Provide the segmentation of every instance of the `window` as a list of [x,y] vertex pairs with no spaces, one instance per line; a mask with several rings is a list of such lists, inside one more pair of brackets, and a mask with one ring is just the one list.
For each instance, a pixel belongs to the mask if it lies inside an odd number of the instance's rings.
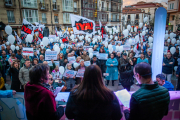
[[24,18],[29,22],[34,23],[34,22],[38,22],[38,11],[37,10],[33,10],[25,9],[22,11],[23,17]]
[[12,0],[5,0],[5,5],[12,6]]
[[58,16],[54,16],[55,23],[59,23]]
[[174,9],[174,3],[172,3],[172,9]]
[[40,0],[41,3],[45,3],[44,0]]
[[128,19],[130,19],[130,15],[128,15]]
[[77,2],[74,2],[74,8],[77,8]]
[[33,8],[37,8],[37,0],[22,0],[21,3],[22,6],[24,7]]
[[171,3],[169,8],[170,10],[171,8]]
[[66,24],[71,24],[70,19],[70,13],[63,13],[63,23]]
[[104,2],[102,2],[102,8],[104,8]]
[[172,20],[175,20],[175,15],[173,15],[172,18]]
[[13,11],[7,11],[8,22],[10,23],[14,23],[15,21],[14,15]]
[[47,13],[42,13],[42,23],[47,23],[46,14]]
[[56,3],[56,0],[53,0],[53,3]]
[[136,14],[136,19],[139,19],[139,14]]
[[73,0],[63,0],[63,11],[66,11],[73,12]]

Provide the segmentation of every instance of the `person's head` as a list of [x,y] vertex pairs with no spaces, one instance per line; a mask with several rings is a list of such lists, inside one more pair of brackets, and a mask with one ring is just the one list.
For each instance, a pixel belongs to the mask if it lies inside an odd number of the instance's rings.
[[72,51],[71,54],[73,57],[75,55],[75,51]]
[[63,53],[60,53],[60,58],[63,58]]
[[72,57],[70,52],[69,54],[68,52],[68,57]]
[[87,52],[85,51],[83,51],[83,55],[87,55]]
[[12,66],[16,68],[19,68],[19,62],[16,60],[14,60]]
[[80,61],[80,66],[83,67],[84,67],[84,60],[82,58]]
[[126,59],[127,59],[127,54],[125,53],[123,53],[123,58]]
[[2,56],[6,56],[6,53],[3,49],[2,54]]
[[59,66],[56,66],[55,69],[56,72],[59,71]]
[[117,52],[117,56],[120,57],[121,56],[120,52]]
[[43,55],[40,55],[40,60],[43,61],[44,57]]
[[78,48],[74,46],[73,50],[76,51],[77,49]]
[[15,53],[12,53],[11,56],[12,59],[15,59]]
[[179,48],[176,48],[176,53],[179,53]]
[[129,58],[133,58],[133,53],[130,53],[129,56]]
[[114,54],[112,52],[110,56],[112,60],[113,58],[114,60]]
[[77,100],[83,101],[102,102],[109,102],[113,100],[114,99],[113,95],[110,91],[104,84],[102,77],[101,69],[96,65],[90,65],[90,66],[86,68],[83,79],[80,85],[74,88],[72,91],[74,91],[73,94],[77,96]]
[[30,84],[35,84],[44,83],[48,84],[49,76],[49,66],[45,64],[40,63],[40,64],[35,65],[31,70],[30,68],[29,74]]
[[37,65],[38,63],[39,62],[37,58],[34,58],[33,61],[34,65]]
[[100,53],[104,53],[104,49],[101,48],[99,51]]
[[1,49],[1,50],[5,50],[5,48],[2,44]]
[[67,63],[68,61],[66,57],[64,60],[64,63]]
[[34,55],[37,56],[37,52],[35,51],[34,50]]
[[79,55],[76,59],[76,62],[80,62],[81,58]]
[[93,55],[93,60],[94,62],[98,60],[97,59],[96,55]]
[[10,48],[9,44],[8,46],[7,44],[6,49],[9,50]]
[[137,60],[137,58],[135,57],[133,57],[133,61],[136,62]]
[[167,52],[167,55],[166,55],[168,59],[171,58],[171,53],[169,52]]
[[156,80],[160,86],[164,85],[165,83],[166,78],[165,77],[163,74],[159,74],[156,76]]
[[49,62],[45,61],[42,63],[48,65],[48,63]]
[[19,50],[17,51],[18,55],[21,55],[21,50]]
[[9,49],[9,54],[12,54],[13,53],[11,49]]
[[26,55],[23,55],[23,58],[26,59]]
[[66,53],[69,53],[69,49],[66,49]]
[[150,64],[143,62],[140,63],[135,65],[133,72],[134,72],[134,77],[135,77],[139,84],[148,83],[152,81],[151,76],[152,76],[152,72]]
[[53,81],[53,78],[51,74],[49,74],[49,78],[48,83],[50,85],[52,85]]
[[151,56],[151,50],[148,50],[147,54],[149,55],[147,56]]
[[144,53],[142,51],[140,55],[141,59],[144,59]]
[[25,62],[26,67],[30,67],[31,64],[29,59],[26,59]]
[[33,49],[36,49],[36,46],[33,46]]
[[68,62],[67,67],[70,71],[72,69],[72,65],[73,64],[69,63]]

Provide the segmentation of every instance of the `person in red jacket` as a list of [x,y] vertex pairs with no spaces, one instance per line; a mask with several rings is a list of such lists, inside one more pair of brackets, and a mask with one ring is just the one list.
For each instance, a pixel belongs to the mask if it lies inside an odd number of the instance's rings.
[[49,69],[48,65],[40,63],[40,64],[34,66],[29,72],[30,82],[29,82],[26,84],[24,94],[26,111],[27,119],[30,120],[59,120],[64,114],[64,108],[62,107],[58,107],[56,110],[56,106],[55,97],[52,92],[45,87],[48,83],[49,81]]

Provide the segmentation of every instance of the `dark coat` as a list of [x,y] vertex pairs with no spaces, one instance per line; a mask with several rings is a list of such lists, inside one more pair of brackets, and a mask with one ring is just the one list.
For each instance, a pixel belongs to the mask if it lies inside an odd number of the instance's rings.
[[149,85],[151,84],[142,84],[140,89],[139,90],[132,94],[130,102],[130,114],[128,109],[124,111],[126,120],[162,120],[163,116],[166,115],[167,115],[168,111],[169,101],[170,103],[170,98],[168,90],[165,87],[159,86],[157,82],[154,82],[156,83]]
[[93,59],[91,59],[90,63],[91,61],[91,65],[95,64],[99,66],[100,68],[100,64],[98,58],[95,63],[94,61],[93,63]]
[[98,102],[98,100],[95,102],[88,101],[88,105],[86,101],[81,101],[81,102],[76,100],[76,95],[75,97],[72,93],[72,91],[69,96],[68,101],[66,107],[65,113],[68,119],[81,120],[119,120],[123,117],[122,116],[118,99],[117,98],[113,92],[112,92],[114,96],[115,99],[113,100],[109,103],[104,103],[101,101]]
[[10,67],[9,72],[10,72],[12,76],[12,80],[11,89],[17,91],[15,92],[20,92],[20,86],[21,84],[19,78],[19,70],[21,69],[17,69],[13,67]]
[[[163,61],[166,65],[162,67],[162,72],[166,74],[172,74],[174,63],[174,59],[171,57],[169,60],[167,57],[163,59]],[[173,62],[173,64],[168,64],[171,62]]]
[[[76,79],[76,84],[80,84],[81,82],[81,78],[77,77],[76,77],[75,81]],[[78,71],[79,70],[81,66],[80,65],[74,69],[76,70],[74,71]],[[84,66],[85,68],[86,70],[86,66]]]

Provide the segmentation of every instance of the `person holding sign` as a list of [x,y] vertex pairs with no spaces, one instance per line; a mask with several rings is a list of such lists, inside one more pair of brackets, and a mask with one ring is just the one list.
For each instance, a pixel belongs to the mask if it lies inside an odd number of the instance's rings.
[[85,60],[83,61],[90,61],[90,57],[88,56],[86,51],[83,51],[83,55],[81,55],[81,58]]
[[60,80],[60,76],[61,78],[59,70],[59,66],[56,66],[54,70],[52,71],[51,75],[53,76],[53,80]]
[[66,107],[65,113],[68,119],[95,120],[120,120],[122,117],[122,115],[118,99],[117,98],[113,91],[111,91],[104,85],[100,68],[96,65],[92,65],[88,67],[87,66],[86,72],[85,70],[84,77],[82,83],[78,86],[74,87],[72,91],[69,96]]
[[118,80],[118,70],[117,65],[118,67],[118,62],[116,58],[114,58],[114,54],[112,52],[111,54],[111,58],[109,58],[106,62],[106,64],[107,68],[106,73],[109,73],[109,76],[106,77],[107,83],[106,85],[108,86],[110,79],[112,82],[112,86],[114,86],[114,80]]
[[[75,81],[76,83],[75,79],[76,77],[75,76],[72,78],[71,79],[68,75],[67,77],[64,77],[65,82],[65,86],[68,88],[64,91],[66,92],[70,92],[73,87],[75,86]],[[67,65],[67,70],[72,70],[72,64],[70,63],[68,64]]]
[[[84,70],[86,69],[86,66],[84,64],[84,60],[82,58],[80,61],[80,65],[74,69],[76,70],[74,71],[78,71],[79,69]],[[84,77],[79,77],[81,78],[76,78],[76,84],[80,84],[83,78]]]

